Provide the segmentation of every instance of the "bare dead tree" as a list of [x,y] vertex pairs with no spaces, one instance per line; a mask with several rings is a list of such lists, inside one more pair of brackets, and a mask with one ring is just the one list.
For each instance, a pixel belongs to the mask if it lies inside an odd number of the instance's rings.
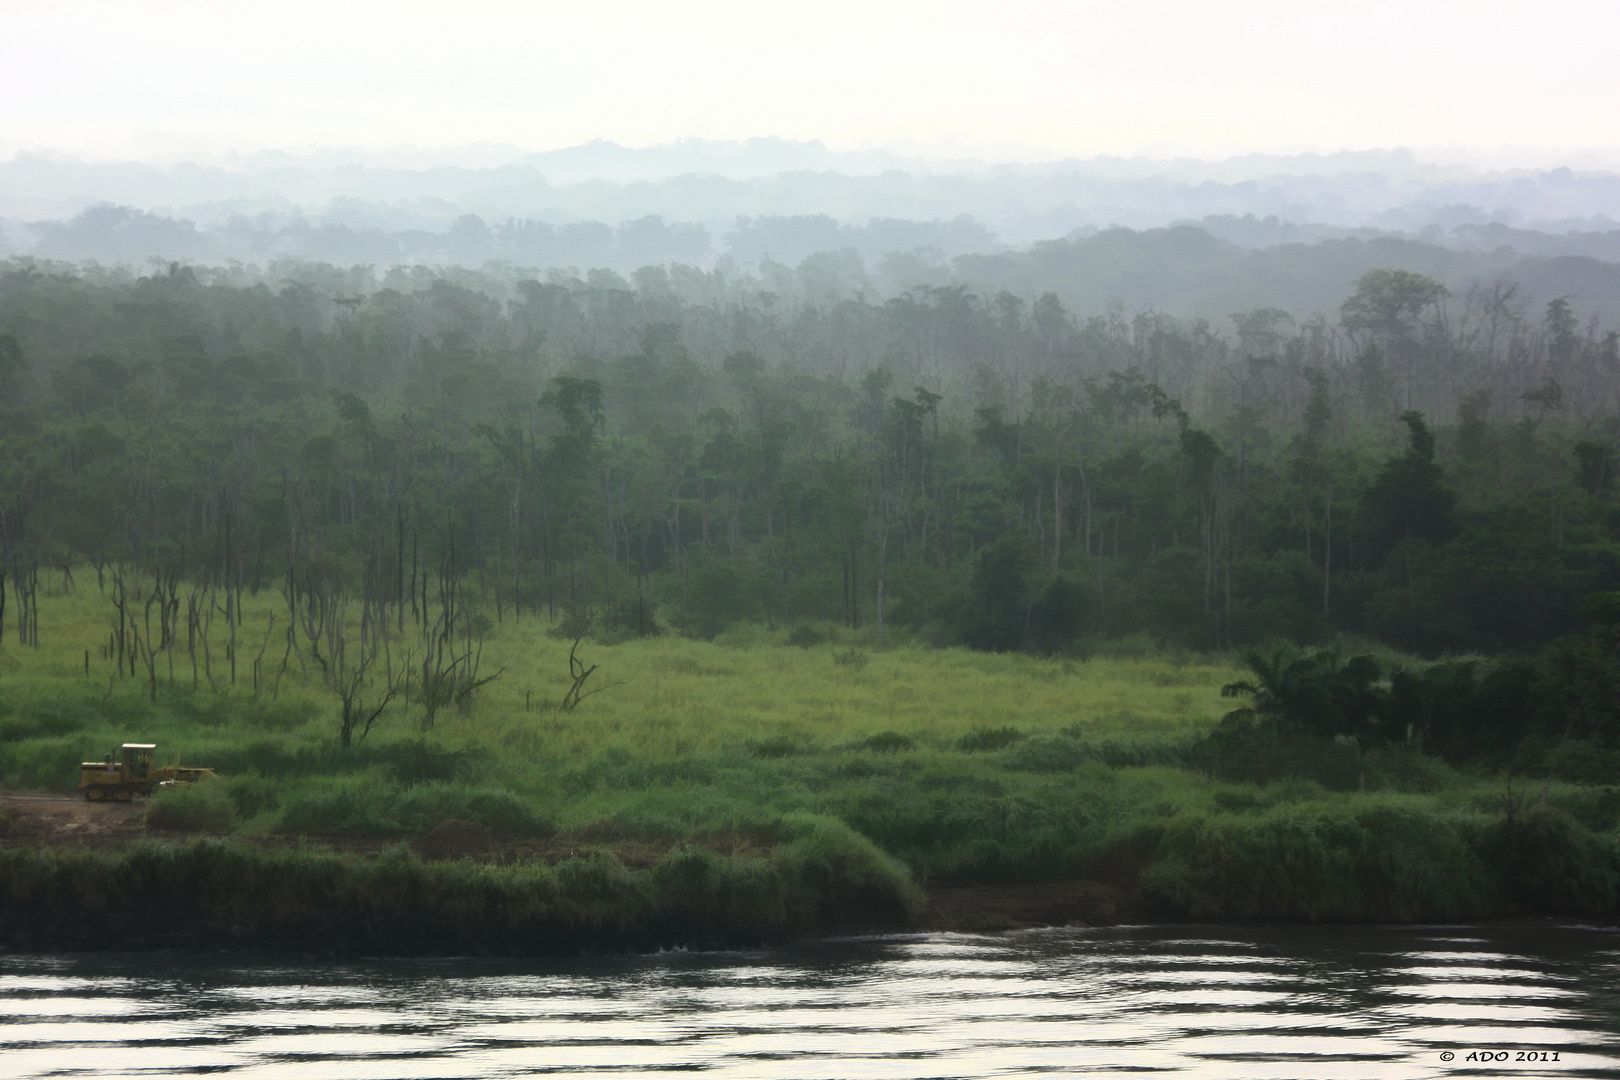
[[[483,635],[474,631],[474,618],[462,602],[460,576],[453,563],[441,565],[437,592],[438,612],[424,620],[422,636],[422,660],[415,690],[417,700],[423,706],[422,731],[432,730],[440,709],[468,704],[480,688],[499,679],[501,674],[481,675]],[[423,613],[427,614],[427,595],[423,590]]]
[[392,663],[387,636],[362,615],[358,634],[351,637],[348,631],[349,605],[347,599],[323,589],[306,590],[299,612],[308,653],[322,677],[323,683],[340,704],[339,745],[348,749],[357,735],[363,740],[394,699],[407,692],[406,664],[396,671]]
[[571,685],[560,702],[560,711],[573,712],[583,699],[612,687],[618,683],[608,683],[589,690],[585,689],[587,679],[600,668],[598,664],[587,664],[577,656],[577,650],[583,635],[575,638],[570,649],[569,660],[569,672]]

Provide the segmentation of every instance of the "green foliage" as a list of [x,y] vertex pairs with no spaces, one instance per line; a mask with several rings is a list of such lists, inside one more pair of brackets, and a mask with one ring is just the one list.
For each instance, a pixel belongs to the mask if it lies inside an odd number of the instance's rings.
[[401,830],[397,822],[385,813],[395,794],[393,786],[383,781],[356,779],[343,779],[302,785],[297,792],[280,799],[278,831],[296,835],[314,835],[344,833],[384,836],[398,835]]
[[771,738],[751,740],[746,744],[749,751],[755,756],[763,758],[780,758],[789,757],[804,752],[805,746],[798,740],[789,736],[779,736]]
[[1002,536],[979,554],[969,588],[968,600],[961,616],[961,640],[970,647],[990,651],[1010,651],[1022,647],[1027,636],[1037,552],[1025,536]]
[[786,637],[786,644],[807,649],[823,643],[826,639],[825,635],[815,626],[805,622],[797,622]]
[[[152,705],[177,685],[255,687],[198,713],[197,724],[296,731],[302,706],[273,705],[288,666],[311,660],[281,646],[287,622],[195,620],[219,608],[220,566],[233,565],[232,593],[366,595],[397,635],[439,584],[478,591],[456,631],[545,613],[571,641],[588,611],[601,644],[675,630],[714,641],[743,624],[839,626],[853,638],[904,625],[928,641],[1057,655],[1134,635],[1208,651],[1280,637],[1320,644],[1341,633],[1371,635],[1423,654],[1536,649],[1575,630],[1582,596],[1620,586],[1620,524],[1611,512],[1616,436],[1599,403],[1614,400],[1613,333],[1579,334],[1569,300],[1549,300],[1543,330],[1503,352],[1501,296],[1438,319],[1444,285],[1409,269],[1366,265],[1379,252],[1352,242],[1330,279],[1357,283],[1338,311],[1343,337],[1302,313],[1262,307],[1216,322],[1150,313],[1076,318],[1051,291],[1032,304],[958,285],[888,301],[809,286],[827,267],[771,284],[769,333],[743,353],[723,327],[752,326],[763,308],[752,284],[648,267],[633,283],[601,270],[576,280],[300,269],[286,291],[238,286],[239,272],[178,266],[173,274],[0,267],[0,453],[13,491],[29,491],[29,529],[7,549],[13,601],[25,566],[43,595],[122,582],[159,625],[160,656],[143,673],[128,620],[102,616],[71,659],[128,682],[143,676]],[[1081,251],[1151,259],[1169,281],[1179,260],[1237,259],[1239,252],[1189,228],[1065,241],[1030,256],[1050,274]],[[1536,390],[1500,399],[1457,381],[1460,370]],[[18,734],[70,734],[65,716],[19,718]],[[1003,280],[1003,255],[964,262],[965,280]],[[909,345],[929,341],[930,386],[915,386]],[[239,493],[226,518],[194,511],[221,489]],[[179,591],[148,611],[155,568]],[[344,314],[325,324],[305,316],[324,303]],[[399,326],[433,327],[402,349]],[[1402,407],[1408,446],[1390,457]],[[156,475],[150,499],[126,503]]]
[[86,738],[69,736],[60,738],[35,738],[24,741],[0,743],[0,782],[8,787],[29,790],[70,791],[78,782],[79,764],[89,754],[95,752],[93,746]]
[[895,753],[914,750],[918,747],[917,740],[900,732],[886,731],[868,736],[852,744],[857,749],[882,753]]
[[[1236,889],[1246,860],[1290,857],[1280,836],[1310,835],[1369,860],[1359,806],[1390,804],[1458,826],[1490,883],[1480,911],[1533,910],[1533,898],[1512,896],[1503,871],[1511,849],[1492,840],[1504,786],[1495,764],[1513,760],[1516,778],[1555,770],[1549,801],[1587,831],[1549,827],[1539,842],[1572,884],[1560,892],[1569,911],[1601,908],[1606,877],[1589,837],[1610,835],[1619,803],[1573,782],[1609,751],[1608,626],[1596,604],[1588,634],[1538,658],[1465,659],[1431,664],[1374,651],[1261,650],[1253,715],[1219,728],[1220,690],[1240,675],[1184,652],[1114,646],[1084,661],[897,646],[875,649],[875,627],[838,628],[837,641],[867,659],[858,671],[837,665],[834,650],[777,645],[787,633],[756,626],[712,644],[668,635],[592,646],[625,682],[575,715],[531,707],[524,695],[554,701],[547,679],[565,668],[567,647],[530,616],[494,625],[485,649],[508,674],[472,712],[447,714],[431,736],[404,736],[397,728],[344,751],[293,666],[280,694],[172,690],[82,681],[82,646],[105,635],[94,589],[48,599],[43,610],[56,635],[6,669],[8,719],[69,714],[80,728],[0,743],[0,767],[51,790],[70,789],[76,762],[132,738],[159,742],[160,756],[221,769],[200,828],[323,838],[351,835],[400,840],[461,819],[502,837],[543,838],[558,830],[573,850],[624,849],[624,863],[602,854],[563,871],[580,918],[621,928],[650,911],[718,941],[725,926],[825,926],[845,887],[874,889],[868,913],[907,909],[876,851],[926,882],[1027,882],[1106,874],[1127,886],[1138,870],[1149,874],[1151,897],[1177,911],[1252,912],[1260,902]],[[870,848],[832,846],[790,874],[785,849],[804,838],[781,824],[797,814],[839,823]],[[1305,859],[1289,916],[1352,917],[1308,890],[1340,888],[1339,864],[1319,851]],[[1415,901],[1430,885],[1371,891],[1353,903],[1385,913],[1472,909],[1460,899]],[[1216,855],[1159,843],[1170,823],[1222,821]],[[430,887],[433,872],[396,850],[376,888]],[[1481,749],[1455,766],[1425,751],[1461,752],[1472,739]],[[1371,721],[1353,729],[1365,694],[1372,694]],[[275,601],[243,599],[250,620]],[[1378,678],[1362,679],[1361,655],[1376,666]]]
[[9,942],[19,936],[60,947],[132,939],[190,946],[299,947],[317,933],[327,949],[341,953],[465,954],[471,952],[577,954],[581,948],[622,949],[718,940],[743,944],[840,925],[892,925],[915,909],[919,895],[903,869],[837,823],[801,816],[782,822],[785,842],[772,857],[722,856],[688,846],[677,848],[651,869],[632,871],[607,854],[590,854],[551,865],[416,860],[403,846],[372,860],[306,848],[261,850],[234,843],[142,844],[119,849],[0,848],[0,904],[9,914],[3,934]]
[[1554,806],[1536,805],[1498,821],[1485,842],[1493,863],[1498,868],[1508,894],[1521,911],[1561,915],[1606,916],[1613,912],[1620,897],[1620,847],[1613,832],[1602,834],[1593,832],[1568,813]]
[[924,900],[905,866],[840,820],[813,814],[792,814],[784,817],[779,828],[786,841],[782,850],[783,862],[814,888],[818,918],[831,923],[838,906],[853,901],[857,908],[899,919],[919,912]]
[[1440,467],[1434,460],[1435,441],[1420,412],[1408,411],[1400,417],[1409,429],[1409,446],[1405,454],[1386,463],[1369,489],[1365,498],[1368,539],[1378,557],[1382,558],[1402,541],[1420,540],[1432,543],[1443,543],[1456,533],[1455,498]]
[[963,735],[956,742],[957,749],[967,753],[973,753],[1000,750],[1024,738],[1024,733],[1010,726],[978,728]]
[[499,836],[547,837],[556,832],[556,826],[521,797],[506,789],[440,782],[403,786],[384,780],[363,776],[304,784],[279,799],[278,831],[296,835],[323,835],[350,833],[378,836],[419,835],[447,820],[470,821]]
[[1163,825],[1155,861],[1143,879],[1146,893],[1170,912],[1193,918],[1257,918],[1350,921],[1449,919],[1473,917],[1498,910],[1498,883],[1477,849],[1486,822],[1477,817],[1440,813],[1407,797],[1384,796],[1349,803],[1289,802],[1256,812],[1183,815]]
[[479,824],[495,836],[548,837],[556,833],[556,825],[520,796],[503,788],[437,782],[404,787],[390,800],[385,812],[408,835],[425,832],[446,820],[461,820]]
[[1268,650],[1244,650],[1241,658],[1254,674],[1254,679],[1235,682],[1222,688],[1223,696],[1251,696],[1252,706],[1229,713],[1223,724],[1241,730],[1245,724],[1269,726],[1275,733],[1285,729],[1322,738],[1345,737],[1371,742],[1388,736],[1379,726],[1379,709],[1382,699],[1377,683],[1382,673],[1377,661],[1371,656],[1342,657],[1336,650],[1300,650],[1281,644]]
[[223,783],[212,780],[156,791],[148,803],[144,815],[146,825],[150,828],[180,832],[200,832],[225,833],[232,830],[236,819],[236,803]]
[[1077,740],[1061,736],[1044,735],[1032,737],[1013,743],[1005,758],[1009,767],[1020,771],[1036,773],[1048,773],[1071,772],[1092,758],[1086,748]]

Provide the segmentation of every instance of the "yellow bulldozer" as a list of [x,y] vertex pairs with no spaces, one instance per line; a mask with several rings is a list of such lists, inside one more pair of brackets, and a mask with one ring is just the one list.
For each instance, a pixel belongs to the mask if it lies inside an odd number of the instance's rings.
[[154,766],[156,744],[124,743],[118,755],[108,753],[101,762],[82,762],[78,790],[83,790],[86,800],[94,802],[107,800],[130,801],[136,794],[149,795],[156,789],[193,783],[214,777],[214,769],[184,766],[178,763],[162,766]]

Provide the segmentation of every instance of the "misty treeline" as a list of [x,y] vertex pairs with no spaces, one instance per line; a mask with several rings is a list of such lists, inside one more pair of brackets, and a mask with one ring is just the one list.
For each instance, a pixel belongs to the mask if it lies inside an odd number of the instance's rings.
[[[365,217],[353,223],[237,219],[207,228],[132,208],[101,204],[64,223],[36,222],[38,266],[99,281],[133,281],[132,267],[189,264],[202,284],[269,285],[317,280],[319,263],[345,268],[325,275],[322,291],[362,295],[385,289],[412,291],[442,275],[480,291],[511,300],[524,281],[555,279],[625,289],[646,267],[666,267],[674,292],[688,302],[712,303],[718,281],[730,292],[771,292],[784,302],[824,304],[843,298],[882,303],[916,289],[961,286],[983,297],[1006,291],[1030,298],[1051,291],[1073,310],[1101,310],[1116,302],[1182,317],[1277,307],[1296,313],[1335,310],[1363,273],[1380,268],[1406,269],[1455,285],[1507,277],[1538,298],[1568,297],[1581,320],[1620,310],[1620,230],[1548,233],[1472,222],[1407,234],[1222,215],[1162,228],[1080,227],[1065,236],[1014,249],[967,215],[947,220],[870,219],[857,225],[822,214],[741,216],[724,226],[643,216],[611,226],[598,220],[554,224],[531,218],[490,219],[467,214],[438,226],[387,230]],[[50,260],[100,260],[77,266]],[[593,271],[542,269],[592,266]]]
[[[1419,653],[1536,648],[1576,629],[1584,596],[1620,586],[1617,504],[1617,333],[1501,278],[1452,289],[1412,271],[1369,271],[1336,309],[1299,319],[1274,308],[1188,321],[1149,311],[1070,312],[1058,298],[925,287],[883,302],[827,289],[828,262],[810,259],[772,282],[677,266],[516,281],[505,294],[476,275],[399,270],[365,292],[353,272],[312,265],[279,286],[241,287],[178,264],[139,279],[77,274],[15,262],[0,273],[0,562],[9,599],[0,620],[23,643],[40,633],[30,614],[38,590],[94,578],[120,605],[107,651],[150,670],[215,611],[228,631],[227,663],[259,684],[298,662],[328,681],[358,731],[402,670],[444,704],[478,684],[477,638],[496,622],[538,616],[601,635],[718,634],[745,620],[814,636],[837,623],[884,643],[905,638],[999,650],[1071,651],[1130,634],[1197,648],[1363,634]],[[285,592],[281,624],[239,627],[241,594]]]
[[464,213],[441,226],[384,224],[382,208],[367,208],[353,220],[312,221],[267,213],[204,226],[127,206],[105,203],[89,207],[67,221],[36,222],[27,228],[37,236],[30,253],[41,258],[143,264],[154,252],[171,259],[219,265],[238,260],[259,266],[287,260],[354,265],[442,262],[474,267],[490,261],[519,267],[580,266],[631,269],[660,263],[708,264],[720,259],[749,266],[771,258],[792,264],[818,252],[852,251],[876,268],[893,252],[929,252],[936,261],[968,252],[990,253],[1006,249],[986,227],[964,214],[950,220],[871,219],[862,224],[846,224],[824,214],[740,216],[718,233],[702,222],[669,221],[655,213],[611,224],[594,219],[559,223],[517,216],[489,219]]

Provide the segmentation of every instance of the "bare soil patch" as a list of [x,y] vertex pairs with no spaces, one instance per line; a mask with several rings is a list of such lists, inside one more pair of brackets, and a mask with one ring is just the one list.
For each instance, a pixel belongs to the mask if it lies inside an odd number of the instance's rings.
[[67,795],[0,793],[0,847],[77,845],[94,846],[125,843],[143,835],[144,802],[140,800],[124,803],[108,801],[91,803],[79,795]]

